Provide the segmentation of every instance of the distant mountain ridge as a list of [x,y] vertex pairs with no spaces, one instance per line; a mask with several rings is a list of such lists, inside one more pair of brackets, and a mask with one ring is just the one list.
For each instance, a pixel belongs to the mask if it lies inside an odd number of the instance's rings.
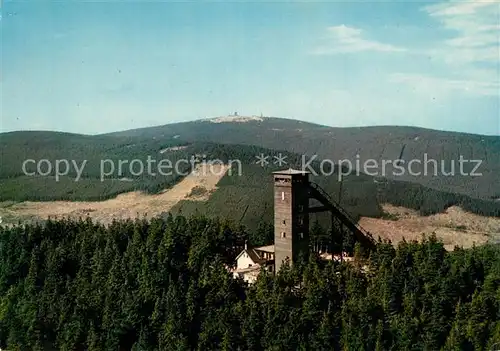
[[[357,159],[361,165],[372,159],[379,164],[379,175],[384,175],[388,178],[417,183],[440,190],[458,193],[478,198],[493,199],[500,197],[500,137],[453,132],[448,132],[409,126],[382,126],[337,128],[290,119],[252,116],[243,122],[244,116],[229,116],[226,121],[216,121],[219,117],[111,133],[100,135],[120,137],[176,139],[187,142],[203,141],[227,144],[239,144],[252,145],[272,149],[283,149],[287,151],[310,156],[317,155],[319,159],[329,159],[333,161],[350,160],[354,164]],[[399,159],[405,160],[406,164],[412,160],[418,160],[411,165],[414,175],[407,173],[400,176],[393,165],[387,164],[383,173],[380,166],[384,161],[395,161]],[[458,163],[461,155],[464,160],[474,160],[481,161],[480,167],[475,170],[477,163],[470,162],[464,165],[464,174],[460,174]],[[451,172],[453,162],[455,167],[455,176],[444,175],[442,171]],[[474,171],[482,176],[469,176]],[[427,168],[423,167],[425,160],[429,161]]]
[[[104,159],[125,160],[167,159],[173,162],[196,155],[207,155],[207,159],[242,160],[243,176],[224,176],[206,202],[181,201],[172,208],[172,212],[188,214],[200,213],[229,219],[253,229],[258,222],[272,223],[272,170],[301,167],[301,157],[319,154],[312,166],[317,171],[322,159],[354,159],[358,153],[361,161],[371,158],[378,160],[397,159],[403,152],[403,158],[418,157],[419,152],[432,152],[446,160],[456,159],[459,153],[484,154],[488,160],[482,170],[487,176],[468,179],[464,177],[424,177],[412,179],[374,177],[363,173],[344,176],[339,183],[338,166],[335,174],[314,176],[313,180],[340,202],[353,217],[386,217],[382,206],[387,203],[417,210],[424,215],[438,213],[453,205],[483,216],[500,216],[500,196],[498,176],[499,156],[498,140],[494,138],[405,127],[334,128],[293,120],[239,117],[238,123],[226,118],[172,124],[164,126],[100,135],[84,135],[56,132],[31,131],[0,134],[0,212],[11,213],[10,221],[15,222],[18,218],[8,210],[12,203],[23,201],[102,201],[130,191],[140,190],[150,194],[156,194],[177,184],[183,177],[174,172],[171,176],[136,175],[126,169],[125,174],[113,174],[101,180],[99,162]],[[46,176],[28,176],[22,173],[22,164],[25,159],[72,160],[80,166],[85,159],[86,165],[79,181],[75,183],[75,172],[72,168],[67,175],[56,181],[53,173]],[[270,163],[266,168],[256,164],[256,155],[268,155]],[[286,155],[286,164],[274,165],[275,155]],[[189,173],[189,165],[184,164],[183,172]],[[29,171],[34,171],[34,164],[30,164]],[[328,162],[325,171],[332,170]]]
[[275,117],[267,117],[254,115],[250,116],[229,115],[227,116],[209,117],[188,121],[170,123],[146,127],[136,128],[106,133],[100,133],[96,135],[141,136],[148,135],[151,131],[154,135],[159,129],[169,127],[203,123],[212,123],[216,124],[223,123],[262,123],[262,125],[277,126],[282,126],[313,129],[355,130],[364,129],[364,130],[377,129],[395,129],[410,132],[419,132],[424,131],[437,134],[467,136],[475,136],[481,138],[498,138],[499,136],[493,135],[489,135],[433,129],[429,128],[405,125],[379,125],[369,126],[337,127],[289,118]]

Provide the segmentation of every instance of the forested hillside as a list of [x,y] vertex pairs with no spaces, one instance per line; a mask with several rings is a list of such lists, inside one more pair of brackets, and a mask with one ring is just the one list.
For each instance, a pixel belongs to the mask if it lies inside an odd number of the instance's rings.
[[494,344],[500,342],[500,246],[488,245],[468,250],[445,251],[442,245],[431,238],[423,243],[404,243],[395,248],[382,242],[366,257],[357,247],[355,265],[318,261],[313,255],[308,262],[298,263],[275,277],[262,273],[254,286],[248,286],[228,274],[223,264],[230,263],[248,235],[245,230],[223,221],[169,216],[165,220],[116,222],[107,229],[89,221],[49,221],[43,226],[30,225],[0,230],[0,348],[11,350],[342,350],[492,350]]
[[[160,151],[171,146],[184,145],[176,140],[167,141],[151,139],[147,141],[130,138],[94,136],[53,132],[14,132],[0,134],[0,159],[2,166],[0,170],[0,201],[5,200],[21,201],[28,200],[38,201],[61,200],[104,200],[124,192],[138,190],[149,192],[156,192],[173,185],[182,178],[179,174],[153,176],[145,172],[137,175],[138,167],[130,167],[130,161],[137,159],[146,164],[148,154],[152,159],[160,159]],[[163,157],[174,163],[179,159],[188,157],[183,153],[171,152]],[[61,175],[56,179],[56,160],[68,160],[69,167],[61,163],[60,167]],[[180,164],[179,172],[190,172],[190,164]],[[38,170],[36,165],[41,159],[51,162],[51,170],[45,162]],[[25,164],[26,175],[23,169],[23,162],[30,159],[36,161]],[[128,160],[121,168],[119,166],[119,160]],[[101,170],[108,173],[101,181]],[[81,169],[80,175],[76,168]],[[45,175],[39,175],[39,170]],[[110,169],[113,163],[114,170]],[[102,161],[106,167],[102,167]]]
[[[350,213],[353,218],[357,219],[361,216],[378,217],[385,217],[381,205],[387,203],[417,210],[424,216],[441,212],[451,206],[457,205],[470,212],[486,216],[500,216],[500,202],[489,201],[472,198],[463,195],[438,191],[413,183],[388,180],[382,181],[374,181],[373,177],[362,175],[350,175],[344,177],[342,183],[338,181],[338,172],[328,176],[310,176],[311,181],[315,182],[323,188]],[[256,231],[259,222],[273,224],[273,178],[270,172],[280,167],[271,167],[263,168],[257,165],[245,165],[243,176],[238,176],[236,172],[231,175],[224,176],[218,184],[218,188],[206,202],[192,201],[188,199],[181,201],[170,211],[176,214],[190,215],[201,213],[212,217],[219,216],[230,219]],[[330,220],[328,214],[311,214],[313,221],[317,219],[326,228],[330,226]],[[289,159],[294,160],[292,154]]]
[[[182,150],[164,152],[169,146],[196,145],[200,146],[197,151],[204,152],[205,145],[222,144],[231,144],[242,148],[246,145],[256,151],[260,148],[266,154],[270,154],[268,150],[282,150],[293,154],[306,155],[306,161],[317,154],[317,161],[327,159],[336,162],[345,159],[350,160],[355,168],[358,160],[362,168],[365,161],[369,159],[377,162],[378,166],[370,171],[394,180],[420,184],[437,190],[490,200],[500,199],[500,137],[436,131],[420,128],[402,127],[333,128],[294,120],[273,118],[265,118],[242,123],[213,123],[209,120],[180,123],[96,136],[51,132],[13,132],[0,134],[0,158],[2,165],[0,172],[0,199],[30,199],[34,200],[77,199],[85,200],[106,199],[124,191],[139,190],[154,192],[170,186],[180,179],[173,177],[152,177],[147,175],[135,176],[126,163],[119,175],[117,164],[119,160],[141,160],[145,163],[148,156],[154,159],[169,158],[173,163],[180,158],[192,155],[193,149],[187,153]],[[79,166],[87,160],[78,185],[73,182],[77,174],[74,167],[70,167],[67,174],[60,177],[59,182],[53,182],[55,173],[51,172],[45,177],[26,176],[21,168],[26,159],[47,159],[54,163],[59,159],[74,161]],[[482,176],[461,175],[459,161],[460,156],[467,160],[482,160],[481,166],[475,171]],[[102,181],[96,182],[100,177],[100,160],[113,160],[116,170]],[[402,158],[406,172],[401,175],[392,163],[382,166],[383,161],[394,161]],[[475,167],[475,163],[465,163],[463,171],[468,175]],[[410,166],[414,175],[409,174],[408,162],[413,159],[421,161]],[[455,175],[447,176],[442,174],[451,170],[454,162]],[[424,165],[425,158],[436,161],[438,170],[434,168],[434,162]],[[27,172],[35,171],[35,164],[28,164]],[[225,152],[231,160],[238,156]],[[257,154],[253,154],[250,161],[254,163]]]
[[[282,149],[295,153],[311,156],[318,155],[318,159],[342,160],[347,158],[355,165],[357,154],[362,166],[366,160],[376,160],[378,175],[383,174],[382,165],[383,160],[403,160],[406,170],[405,174],[400,174],[392,165],[387,165],[385,175],[391,179],[412,182],[443,191],[487,199],[500,198],[500,137],[440,131],[413,127],[388,126],[349,128],[334,128],[295,120],[280,118],[254,118],[246,122],[240,123],[233,122],[217,123],[210,119],[139,129],[110,134],[116,136],[151,138],[170,138],[175,137],[183,141],[208,141],[227,144],[238,144],[255,145],[272,149]],[[462,176],[458,162],[461,156],[466,160],[483,160],[477,172],[482,176],[469,176],[475,166],[472,162],[465,162]],[[455,164],[454,176],[443,175],[452,169],[452,159]],[[408,170],[408,163],[414,159],[421,161],[411,166],[412,174]],[[425,159],[436,160],[437,170],[432,161],[425,167]]]
[[[17,223],[16,213],[11,210],[13,202],[26,201],[52,201],[56,200],[89,201],[110,199],[121,193],[138,190],[151,194],[156,194],[171,187],[182,179],[184,175],[173,172],[168,176],[159,174],[155,167],[162,160],[167,160],[174,164],[179,160],[189,160],[197,154],[200,162],[218,159],[226,163],[235,160],[231,174],[226,174],[218,184],[216,189],[205,202],[185,200],[178,203],[170,212],[188,215],[202,213],[210,217],[221,216],[243,225],[252,230],[258,230],[258,223],[272,224],[272,172],[287,167],[301,168],[301,155],[278,149],[272,150],[250,145],[222,144],[203,141],[192,143],[171,139],[151,138],[145,141],[136,137],[106,136],[87,136],[59,133],[40,132],[6,133],[5,138],[0,139],[3,167],[0,172],[0,212],[6,221]],[[361,216],[383,217],[382,204],[388,203],[417,210],[424,215],[438,213],[453,205],[459,205],[467,211],[486,216],[500,216],[500,202],[440,191],[417,184],[353,173],[340,179],[337,166],[331,169],[328,163],[322,169],[330,175],[311,175],[311,180],[319,184],[356,219]],[[22,162],[28,158],[50,160],[53,164],[60,159],[70,159],[80,166],[86,162],[79,180],[75,181],[78,175],[74,168],[56,180],[55,169],[47,176],[22,176]],[[146,167],[148,157],[155,161],[152,165],[153,174],[133,174],[130,164],[125,163],[121,170],[117,169],[120,160],[138,160]],[[101,179],[101,160],[110,160],[115,166],[115,170]],[[256,155],[269,155],[271,163],[263,167],[256,164]],[[326,228],[330,226],[328,215],[313,215],[313,221],[317,219]],[[281,154],[286,159],[286,165],[280,166],[272,163],[273,157]],[[192,164],[181,161],[179,171],[185,174],[191,171]],[[311,163],[312,169],[321,169],[319,160]],[[30,173],[35,171],[33,162],[27,169]]]

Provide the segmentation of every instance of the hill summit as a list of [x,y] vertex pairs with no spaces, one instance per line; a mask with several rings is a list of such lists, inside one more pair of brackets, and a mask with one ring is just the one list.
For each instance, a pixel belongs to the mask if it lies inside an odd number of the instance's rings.
[[[362,165],[370,162],[379,165],[391,163],[386,170],[376,175],[395,180],[416,183],[439,190],[490,200],[500,197],[500,137],[443,131],[407,126],[383,126],[338,128],[296,120],[283,118],[250,116],[239,116],[233,115],[131,130],[108,134],[108,136],[132,137],[148,140],[152,138],[167,140],[174,138],[187,143],[200,142],[247,145],[276,150],[283,150],[302,155],[316,155],[318,159],[331,160],[335,163],[340,160],[358,161]],[[412,170],[403,174],[397,173],[395,161],[406,164],[411,164]],[[465,160],[464,169],[460,169],[460,160]]]
[[251,116],[240,116],[236,114],[235,115],[231,115],[212,118],[211,118],[207,120],[213,123],[244,123],[253,121],[257,121],[262,122],[264,118],[265,117]]

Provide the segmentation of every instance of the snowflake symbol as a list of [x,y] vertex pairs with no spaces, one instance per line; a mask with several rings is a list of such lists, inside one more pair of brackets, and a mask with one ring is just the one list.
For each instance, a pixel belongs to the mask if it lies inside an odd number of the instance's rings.
[[267,159],[270,157],[265,155],[261,153],[260,155],[256,156],[257,160],[256,164],[258,164],[262,167],[270,163],[269,162]]
[[281,155],[283,154],[279,153],[278,156],[273,156],[275,160],[274,163],[281,167],[282,166],[287,164],[288,163],[284,160],[288,157],[285,155]]

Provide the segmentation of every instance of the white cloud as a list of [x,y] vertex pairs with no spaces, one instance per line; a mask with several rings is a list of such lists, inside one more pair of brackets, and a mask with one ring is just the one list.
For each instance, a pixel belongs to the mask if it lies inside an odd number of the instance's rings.
[[312,52],[315,54],[322,55],[346,53],[352,53],[364,51],[395,52],[405,51],[405,49],[373,40],[367,40],[362,37],[362,29],[341,25],[339,26],[333,26],[328,28],[327,43],[319,47]]
[[411,86],[416,91],[427,94],[436,95],[446,95],[450,93],[458,92],[471,94],[482,95],[498,96],[499,92],[499,84],[492,81],[463,79],[453,79],[429,76],[429,75],[398,73],[391,75],[391,82],[405,83]]
[[[470,36],[462,36],[451,39],[445,42],[450,46],[459,48],[462,47],[480,47],[492,45],[493,50],[495,45],[497,45],[500,39],[498,34],[494,32],[487,32],[485,33],[477,33],[473,36],[469,35]],[[496,29],[500,31],[500,26]]]
[[495,3],[495,2],[472,0],[474,1],[460,2],[448,2],[430,5],[424,7],[424,10],[433,16],[456,16],[471,15],[475,14],[478,9],[483,8]]
[[[475,95],[500,96],[500,72],[498,68],[500,61],[500,3],[496,1],[475,0],[466,2],[448,2],[426,6],[421,9],[429,15],[430,19],[437,21],[448,33],[448,37],[437,40],[432,43],[430,48],[422,53],[448,66],[443,70],[442,77],[434,77],[427,74],[396,74],[391,76],[392,81],[410,84],[415,90],[438,92],[445,94],[461,92]],[[485,65],[493,68],[484,70]],[[443,76],[448,72],[447,77]]]
[[500,59],[499,44],[500,46],[500,25],[499,21],[500,9],[500,3],[496,1],[476,1],[470,2],[449,2],[423,7],[423,11],[427,13],[431,18],[440,22],[443,28],[450,30],[453,37],[444,41],[444,45],[438,49],[434,50],[434,53],[443,56],[447,63],[463,64],[470,63],[498,63]]

